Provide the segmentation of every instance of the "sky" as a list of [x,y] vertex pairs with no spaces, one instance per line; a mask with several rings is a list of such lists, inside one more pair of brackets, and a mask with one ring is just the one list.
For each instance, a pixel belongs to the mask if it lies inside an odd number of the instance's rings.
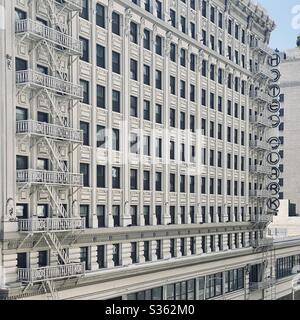
[[272,33],[270,45],[273,49],[278,48],[279,50],[283,50],[297,47],[296,46],[296,40],[298,35],[300,35],[300,0],[257,0],[267,11],[271,17],[275,22],[277,26],[276,30]]

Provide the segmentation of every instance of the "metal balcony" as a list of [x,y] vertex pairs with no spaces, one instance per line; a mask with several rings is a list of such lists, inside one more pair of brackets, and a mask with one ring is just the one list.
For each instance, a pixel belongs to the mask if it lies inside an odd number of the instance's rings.
[[85,229],[85,218],[73,218],[50,218],[42,219],[38,218],[24,219],[19,219],[18,222],[20,232],[31,233],[53,232],[57,232],[72,231],[81,230]]
[[255,91],[257,92],[252,91],[251,93],[250,91],[250,98],[251,98],[255,101],[261,103],[265,103],[270,104],[272,103],[272,99],[268,94],[268,93],[261,91]]
[[57,172],[42,170],[28,169],[26,170],[17,170],[17,183],[27,184],[46,185],[68,186],[73,187],[83,187],[83,175],[79,174],[64,172]]
[[72,99],[78,99],[83,100],[83,88],[79,85],[75,85],[70,82],[65,81],[55,77],[51,76],[29,69],[30,70],[16,71],[16,81],[17,85],[27,85],[39,89],[47,89],[60,96],[66,97],[66,96]]
[[45,25],[40,22],[29,19],[23,20],[16,20],[15,30],[16,34],[25,35],[34,41],[46,40],[53,45],[55,49],[71,55],[75,55],[82,56],[83,49],[81,41],[75,39],[70,36],[56,30]]
[[38,268],[18,268],[18,280],[27,283],[34,283],[41,282],[49,280],[55,280],[68,278],[77,277],[84,275],[85,271],[85,267],[84,263],[73,263],[69,264],[53,266],[49,266]]
[[16,134],[29,134],[51,138],[51,139],[64,140],[82,144],[83,142],[83,130],[78,130],[71,128],[52,124],[30,120],[25,120],[23,121],[18,121],[16,124]]
[[270,175],[272,172],[272,168],[270,166],[262,165],[251,165],[249,168],[250,173],[255,174]]
[[251,115],[250,118],[250,123],[254,125],[263,127],[272,128],[272,123],[270,119],[267,116],[263,115]]
[[251,220],[252,223],[257,224],[268,224],[272,222],[273,222],[273,215],[263,214],[259,214],[255,215],[252,215]]
[[270,79],[274,78],[274,77],[270,69],[265,65],[260,64],[256,66],[255,65],[253,72],[253,77],[257,79]]
[[267,190],[250,190],[249,192],[249,196],[252,197],[256,198],[260,198],[264,199],[265,198],[270,198],[271,196],[271,192]]
[[256,249],[268,247],[272,247],[274,242],[273,243],[273,239],[267,238],[263,238],[265,239],[255,239],[250,241],[250,245],[254,248]]
[[250,140],[249,146],[251,147],[249,148],[256,149],[265,151],[269,151],[271,147],[270,146],[267,142],[258,140]]
[[267,44],[264,43],[260,40],[256,40],[258,41],[253,40],[250,44],[250,49],[257,51],[262,54],[267,55],[273,55],[274,51],[270,48],[269,48]]
[[82,10],[82,0],[54,0],[54,1],[56,5],[61,7],[62,6],[66,9],[70,11],[74,11],[81,12]]

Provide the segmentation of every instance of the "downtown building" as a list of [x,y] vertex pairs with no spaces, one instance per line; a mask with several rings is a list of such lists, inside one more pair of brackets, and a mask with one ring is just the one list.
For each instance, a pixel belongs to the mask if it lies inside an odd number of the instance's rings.
[[299,194],[300,190],[299,177],[297,167],[300,158],[298,137],[299,133],[297,122],[300,118],[298,107],[298,103],[300,84],[300,78],[298,73],[294,71],[300,68],[300,48],[293,48],[280,53],[281,57],[280,71],[281,75],[280,83],[281,91],[280,100],[281,104],[280,117],[280,125],[278,128],[278,134],[280,141],[280,152],[281,160],[279,166],[281,172],[281,176],[279,182],[281,190],[279,196],[281,204],[278,213],[270,227],[270,234],[277,237],[298,236],[300,229],[300,203]]
[[0,0],[2,19],[0,34],[1,119],[0,168],[1,229],[0,263],[2,276],[0,295],[2,299],[196,299],[275,299],[289,294],[293,267],[300,263],[300,238],[289,241],[274,241],[266,237],[267,227],[275,213],[266,208],[267,200],[272,196],[267,187],[272,168],[266,163],[266,156],[271,150],[268,141],[272,125],[267,106],[273,102],[268,93],[268,83],[273,77],[268,60],[274,53],[267,45],[275,25],[262,8],[249,1],[148,1],[62,0],[16,1]]

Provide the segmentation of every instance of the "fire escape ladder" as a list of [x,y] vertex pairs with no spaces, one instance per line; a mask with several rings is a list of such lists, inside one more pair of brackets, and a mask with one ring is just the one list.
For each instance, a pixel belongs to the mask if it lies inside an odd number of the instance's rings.
[[48,240],[50,240],[51,243],[49,243],[49,241],[46,240],[46,241],[50,248],[51,248],[56,251],[58,255],[64,264],[69,264],[70,262],[68,254],[66,252],[60,242],[57,236],[53,233],[51,233],[49,232],[45,238],[45,240],[48,236]]
[[61,126],[65,126],[65,122],[64,117],[60,110],[59,110],[57,106],[57,102],[56,102],[53,94],[49,94],[51,93],[46,89],[44,90],[49,100],[53,110],[57,118],[59,123]]
[[58,169],[64,172],[68,172],[68,169],[64,162],[60,160],[61,156],[59,148],[57,146],[55,141],[46,137],[43,139],[45,139],[54,158],[55,162],[58,167]]
[[50,187],[51,186],[46,185],[46,188],[49,194],[51,199],[52,199],[55,209],[56,207],[56,212],[58,216],[65,218],[68,218],[69,216],[67,211],[63,205],[61,204],[61,200],[55,189]]

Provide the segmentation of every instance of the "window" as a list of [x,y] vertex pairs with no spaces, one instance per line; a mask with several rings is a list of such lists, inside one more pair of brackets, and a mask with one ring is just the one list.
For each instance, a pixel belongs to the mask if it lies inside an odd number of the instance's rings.
[[80,37],[79,38],[79,39],[81,42],[83,50],[82,56],[80,58],[82,61],[89,62],[89,41],[87,39]]
[[130,172],[130,186],[131,190],[137,190],[138,188],[138,171],[135,169],[131,169]]
[[138,262],[138,255],[137,242],[133,242],[132,241],[131,246],[130,256],[133,264]]
[[170,77],[170,88],[171,94],[176,95],[176,81],[175,77],[171,76]]
[[118,167],[113,167],[112,170],[112,188],[115,189],[120,189],[120,168]]
[[195,71],[196,69],[196,56],[193,54],[191,54],[190,57],[190,69],[191,71]]
[[161,1],[156,0],[156,9],[157,17],[160,19],[164,18],[162,16],[162,5]]
[[24,170],[28,169],[28,157],[24,156],[16,156],[16,169],[19,170]]
[[146,262],[149,261],[150,261],[150,250],[149,241],[144,241],[144,252],[143,254]]
[[48,256],[49,252],[47,251],[39,251],[38,254],[38,267],[40,268],[48,266],[49,262]]
[[156,206],[155,208],[155,212],[157,225],[161,225],[162,223],[162,207],[160,206]]
[[97,26],[102,27],[100,28],[105,28],[105,10],[104,6],[100,5],[102,4],[97,3],[96,6],[96,22]]
[[156,138],[156,157],[161,158],[162,158],[162,139],[160,138]]
[[136,44],[138,44],[138,27],[136,23],[132,22],[130,24],[130,41]]
[[25,20],[27,17],[27,13],[21,10],[17,9],[15,9],[15,19],[18,20]]
[[194,23],[192,22],[190,22],[190,34],[193,39],[196,39],[196,27]]
[[143,207],[143,211],[145,226],[151,225],[150,224],[150,206],[145,206]]
[[162,191],[162,173],[160,172],[156,172],[155,177],[155,190],[158,191]]
[[180,16],[180,21],[181,31],[184,33],[186,33],[186,18],[182,16]]
[[120,54],[114,51],[112,53],[112,71],[115,73],[120,74]]
[[170,141],[170,158],[171,160],[175,160],[175,143],[174,141]]
[[120,149],[120,144],[119,129],[117,129],[113,128],[112,131],[112,149],[116,151],[119,151]]
[[207,77],[207,68],[208,62],[206,60],[202,60],[202,76]]
[[160,55],[161,57],[162,53],[162,39],[161,37],[157,35],[156,38],[155,44],[156,54]]
[[80,217],[84,219],[85,223],[85,227],[88,228],[89,228],[89,206],[87,205],[80,205]]
[[97,125],[97,134],[96,132],[97,140],[97,148],[106,148],[106,140],[105,127],[103,126]]
[[130,208],[131,222],[131,226],[137,226],[138,218],[137,206],[131,206]]
[[112,15],[112,33],[117,34],[115,35],[120,35],[120,15],[115,12],[113,12]]
[[160,70],[156,70],[156,74],[155,72],[156,78],[156,88],[161,90],[162,88],[162,72]]
[[90,181],[89,174],[89,164],[87,164],[81,163],[80,166],[80,172],[83,176],[83,186],[85,187],[89,187],[90,185],[89,179]]
[[180,175],[180,192],[184,193],[185,191],[185,176],[184,175]]
[[143,41],[143,45],[145,49],[150,50],[150,31],[146,29],[144,29]]
[[172,26],[175,27],[176,27],[176,12],[174,10],[170,9],[170,18],[171,22],[170,20]]
[[80,122],[80,130],[84,131],[83,132],[83,145],[88,146],[90,145],[89,138],[89,123],[84,122]]
[[37,207],[37,214],[38,218],[48,218],[48,215],[49,209],[47,204],[38,204]]
[[143,176],[143,186],[144,190],[149,191],[150,189],[150,171],[144,171]]
[[201,192],[202,194],[206,194],[206,178],[205,177],[201,177]]
[[137,117],[138,117],[138,98],[134,96],[130,96],[130,116]]
[[114,244],[112,248],[112,259],[114,263],[114,266],[120,266],[121,262],[120,261],[120,245],[118,244]]
[[138,79],[138,64],[136,60],[132,59],[130,61],[130,69],[131,79],[137,81]]
[[202,15],[203,17],[207,17],[207,1],[203,0],[202,1]]
[[22,219],[27,219],[28,217],[28,204],[17,204],[16,207],[16,214],[17,218]]
[[190,176],[190,193],[195,193],[195,176]]
[[191,132],[193,132],[194,134],[195,130],[195,116],[194,115],[190,115],[190,128]]
[[181,66],[184,66],[185,68],[186,64],[186,51],[185,49],[181,49],[180,52],[180,62]]
[[210,93],[210,107],[211,109],[215,109],[215,97],[214,93]]
[[180,128],[181,130],[185,130],[185,121],[186,117],[185,119],[185,114],[184,112],[180,112]]
[[149,156],[151,155],[150,148],[151,148],[150,141],[150,136],[144,136],[143,143],[144,143],[143,147],[143,151],[145,156]]
[[175,181],[175,174],[171,173],[170,176],[170,192],[176,192]]
[[175,109],[170,109],[170,126],[175,128],[176,126],[176,113]]
[[186,85],[185,81],[181,80],[180,81],[180,94],[181,98],[184,98],[185,100],[186,96]]
[[[87,0],[82,0],[82,11],[80,13],[80,17],[84,19],[89,20],[89,1]],[[104,14],[105,10],[103,6],[101,6],[102,8],[100,9],[104,11],[102,11],[103,17],[104,20]],[[106,25],[102,26],[105,27],[105,26]],[[98,9],[97,12],[98,14]]]
[[106,92],[105,94],[106,88],[104,86],[98,85],[97,86],[97,106],[98,108],[102,108],[105,109],[106,107]]
[[121,225],[120,222],[120,206],[116,205],[115,204],[112,208],[112,212],[113,224],[114,227],[119,227]]
[[25,60],[18,58],[15,59],[16,67],[16,71],[20,71],[27,70],[28,68],[28,62]]
[[83,90],[83,97],[82,101],[84,104],[88,104],[90,103],[89,92],[89,82],[81,79],[80,82],[80,84]]
[[105,247],[104,245],[100,245],[98,246],[97,247],[97,261],[98,267],[99,269],[104,268],[105,268]]
[[106,169],[104,165],[97,165],[97,188],[105,188],[106,186]]
[[156,123],[161,124],[162,124],[162,106],[160,104],[156,104],[156,110],[155,117]]
[[120,92],[116,90],[112,90],[112,111],[120,113]]
[[176,44],[172,43],[170,45],[170,59],[172,62],[176,62]]
[[28,110],[23,108],[17,107],[16,110],[16,121],[24,121],[28,119]]
[[[143,110],[144,112],[143,117],[144,115],[144,120],[146,120],[150,121],[150,101],[146,100],[144,100],[144,110]],[[137,111],[136,112],[137,114]]]
[[213,138],[215,137],[215,123],[211,121],[210,122],[210,137]]
[[146,65],[144,65],[144,84],[149,85],[150,85],[150,67]]
[[190,87],[190,101],[195,102],[195,85],[191,84]]
[[106,221],[105,206],[103,205],[97,205],[97,216],[98,228],[104,228],[106,225]]

